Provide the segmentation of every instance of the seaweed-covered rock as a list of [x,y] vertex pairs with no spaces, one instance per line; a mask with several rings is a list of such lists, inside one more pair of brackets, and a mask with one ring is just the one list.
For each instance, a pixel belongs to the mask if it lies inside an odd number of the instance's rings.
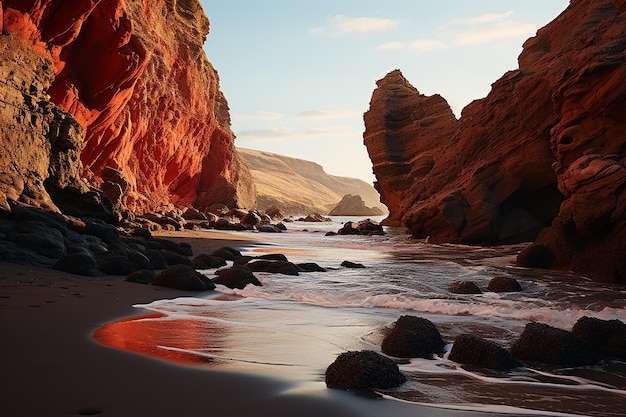
[[164,270],[155,277],[152,283],[154,285],[189,291],[203,291],[212,290],[216,287],[211,280],[188,265],[173,265]]
[[399,386],[406,382],[406,378],[400,371],[397,364],[390,359],[373,351],[365,350],[363,351],[351,351],[343,353],[327,368],[325,375],[325,380],[327,387],[331,388],[346,389],[364,389],[371,388],[386,389]]
[[521,366],[521,363],[516,359],[507,351],[496,343],[470,334],[466,334],[458,337],[455,341],[448,357],[451,360],[463,364],[472,365],[495,370],[509,370]]
[[413,358],[417,357],[430,359],[435,355],[442,355],[445,344],[439,332],[436,328],[433,323],[426,319],[419,317],[406,315],[399,318],[391,329],[387,334],[382,343],[382,352],[388,355],[401,358]]
[[584,342],[582,339],[572,333],[565,330],[556,328],[540,323],[531,322],[527,324],[519,339],[512,345],[511,352],[516,358],[527,361],[531,361],[564,366],[582,366],[594,364],[598,362],[598,358]]

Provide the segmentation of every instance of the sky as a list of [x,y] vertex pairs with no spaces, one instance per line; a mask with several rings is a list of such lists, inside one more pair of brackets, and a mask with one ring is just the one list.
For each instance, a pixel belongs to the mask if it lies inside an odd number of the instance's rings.
[[267,151],[318,162],[328,174],[358,178],[370,183],[375,180],[362,136],[364,131],[363,113],[368,110],[370,98],[378,80],[398,68],[415,88],[425,95],[441,94],[447,101],[458,118],[465,105],[488,94],[492,84],[507,71],[518,68],[517,60],[525,40],[560,14],[569,4],[568,0],[359,0],[232,0],[226,1],[200,0],[211,23],[211,31],[204,46],[207,56],[219,73],[221,89],[228,99],[236,146]]

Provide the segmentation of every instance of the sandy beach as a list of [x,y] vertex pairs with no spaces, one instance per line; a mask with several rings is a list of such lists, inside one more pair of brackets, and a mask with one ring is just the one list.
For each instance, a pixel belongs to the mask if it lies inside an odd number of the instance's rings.
[[[131,306],[160,299],[190,296],[196,294],[163,288],[124,282],[122,277],[109,276],[92,278],[81,277],[53,270],[5,263],[0,263],[0,330],[3,336],[0,345],[0,416],[48,416],[95,415],[118,416],[294,416],[386,416],[413,415],[422,408],[393,401],[364,399],[347,392],[317,388],[309,392],[294,392],[285,382],[261,375],[241,374],[173,364],[144,356],[106,347],[92,340],[92,333],[105,323],[146,313]],[[253,240],[213,232],[209,240],[203,232],[168,233],[165,237],[190,242],[196,255],[224,246],[240,247],[255,244]],[[467,415],[459,412],[423,407],[424,416]]]

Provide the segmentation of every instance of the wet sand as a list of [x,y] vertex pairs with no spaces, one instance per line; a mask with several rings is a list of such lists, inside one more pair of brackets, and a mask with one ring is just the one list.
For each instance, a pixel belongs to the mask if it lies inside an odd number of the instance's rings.
[[[442,416],[481,415],[422,407],[393,401],[364,399],[344,391],[295,389],[288,382],[266,376],[212,370],[205,367],[178,365],[98,344],[92,337],[93,332],[105,323],[146,313],[131,306],[161,299],[198,295],[187,292],[124,282],[122,277],[85,278],[53,270],[5,263],[0,264],[0,416],[61,416],[84,415],[123,416],[326,416]],[[211,251],[225,245],[236,247],[252,245],[256,242],[243,235],[196,232],[167,233],[164,237],[183,240],[191,244],[195,254]]]

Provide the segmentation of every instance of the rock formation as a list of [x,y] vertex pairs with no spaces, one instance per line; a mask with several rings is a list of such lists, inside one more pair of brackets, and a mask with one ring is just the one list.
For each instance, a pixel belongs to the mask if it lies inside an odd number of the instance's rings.
[[257,191],[257,208],[266,211],[270,208],[281,211],[284,215],[305,215],[309,213],[321,213],[326,214],[347,194],[359,194],[369,207],[381,208],[378,193],[371,185],[359,179],[335,176],[326,173],[319,164],[309,161],[268,152],[242,148],[238,148],[238,152],[251,171]]
[[360,195],[345,194],[341,200],[328,214],[331,216],[380,216],[385,214],[379,207],[367,207]]
[[572,0],[570,6],[558,17],[525,43],[519,59],[519,69],[508,72],[494,84],[487,97],[470,103],[457,121],[443,97],[421,95],[396,69],[379,82],[364,118],[366,127],[364,138],[377,180],[376,187],[390,211],[386,224],[404,226],[417,238],[430,238],[430,242],[507,243],[535,240],[553,254],[550,267],[564,267],[600,280],[626,282],[626,261],[622,254],[626,251],[626,171],[624,166],[626,147],[626,68],[624,51],[626,43],[626,0]]
[[[3,70],[14,74],[7,82],[20,85],[3,85],[2,89],[28,88],[22,105],[18,93],[9,92],[11,106],[22,106],[23,112],[12,122],[13,130],[2,127],[3,148],[20,149],[23,154],[30,153],[39,168],[55,146],[68,156],[61,162],[50,161],[50,166],[72,164],[72,176],[67,178],[75,186],[86,186],[79,178],[85,178],[91,186],[106,189],[104,170],[108,166],[122,173],[123,184],[108,184],[109,189],[119,188],[123,195],[116,193],[123,207],[133,212],[152,210],[172,203],[181,206],[195,205],[201,208],[215,202],[244,207],[254,207],[254,189],[247,169],[236,154],[226,100],[220,91],[218,75],[201,49],[209,31],[209,22],[197,0],[158,1],[90,0],[63,1],[3,0],[2,19]],[[34,180],[25,160],[2,154],[3,191],[7,199],[51,208],[43,183],[48,177],[45,172],[39,172]],[[40,138],[54,134],[45,132],[51,122],[33,121],[39,114],[54,111],[56,119],[50,132],[83,132],[83,141],[73,140],[40,146],[25,139],[24,129],[33,129]],[[18,63],[21,57],[29,57],[25,73]],[[24,44],[20,53],[14,47],[20,40]],[[64,112],[71,114],[76,121],[69,121]],[[17,162],[10,170],[5,168],[11,161]],[[79,151],[82,166],[78,165],[76,155]],[[53,110],[52,102],[62,111]]]

